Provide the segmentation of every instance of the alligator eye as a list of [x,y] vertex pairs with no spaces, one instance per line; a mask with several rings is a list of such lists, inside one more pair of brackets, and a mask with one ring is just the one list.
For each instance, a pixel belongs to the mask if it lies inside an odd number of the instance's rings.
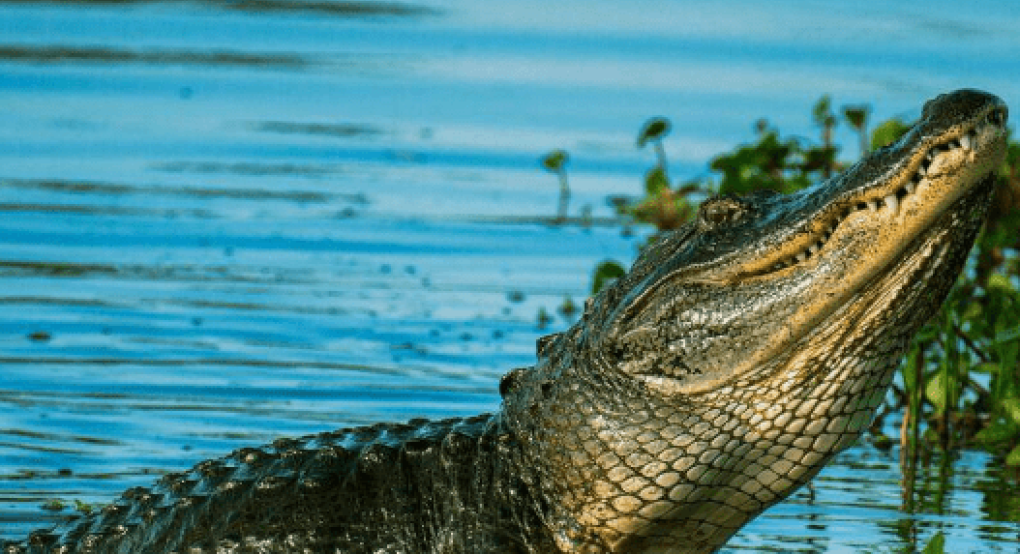
[[726,197],[713,197],[702,203],[698,214],[699,220],[704,227],[714,227],[729,222],[736,222],[745,214],[746,208],[743,203],[734,198]]

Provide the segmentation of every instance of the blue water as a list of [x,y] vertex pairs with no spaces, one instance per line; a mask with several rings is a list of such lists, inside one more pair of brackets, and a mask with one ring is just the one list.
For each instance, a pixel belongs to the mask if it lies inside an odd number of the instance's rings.
[[[664,144],[674,178],[705,177],[709,158],[751,138],[755,120],[764,116],[788,134],[815,139],[809,108],[825,92],[836,105],[870,103],[873,121],[918,115],[925,98],[962,86],[985,88],[1020,107],[1020,5],[1003,2],[784,2],[500,2],[435,1],[374,13],[311,9],[320,4],[290,2],[271,12],[242,11],[227,1],[169,3],[0,2],[0,538],[16,538],[63,515],[41,509],[50,498],[103,504],[126,488],[243,445],[375,421],[471,414],[498,408],[496,384],[503,371],[532,362],[536,337],[567,327],[571,319],[557,311],[567,297],[579,304],[588,292],[591,267],[603,259],[631,260],[647,229],[628,236],[613,218],[607,195],[637,194],[654,155],[634,147],[637,129],[650,116],[667,115],[675,126]],[[1015,552],[1020,528],[1017,476],[980,452],[930,464],[912,492],[901,474],[897,450],[881,451],[866,441],[842,455],[807,488],[749,525],[729,546],[730,551],[887,552],[915,549],[941,530],[949,552]],[[537,160],[556,147],[570,151],[571,215],[590,207],[594,226],[550,226],[559,186]],[[846,160],[857,158],[856,137],[844,125],[836,130]],[[554,317],[544,329],[537,324],[540,309]]]

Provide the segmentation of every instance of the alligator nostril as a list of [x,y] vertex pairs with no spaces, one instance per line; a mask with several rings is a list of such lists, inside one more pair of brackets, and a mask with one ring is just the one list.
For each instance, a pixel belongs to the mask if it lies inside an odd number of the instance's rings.
[[540,384],[541,391],[544,397],[548,397],[553,389],[553,383],[550,381],[545,381]]
[[520,383],[526,372],[530,370],[530,368],[516,368],[504,375],[502,377],[499,384],[499,394],[504,398],[511,393]]

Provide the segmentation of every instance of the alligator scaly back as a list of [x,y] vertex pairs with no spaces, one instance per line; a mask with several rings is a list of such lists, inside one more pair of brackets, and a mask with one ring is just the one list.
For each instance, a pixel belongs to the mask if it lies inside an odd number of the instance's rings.
[[540,340],[537,365],[508,373],[500,384],[502,409],[492,416],[350,429],[244,450],[165,478],[153,489],[133,489],[101,512],[31,536],[27,544],[6,544],[5,552],[117,553],[214,552],[710,552],[722,546],[739,528],[812,478],[832,456],[854,443],[871,421],[913,334],[938,308],[961,269],[986,213],[996,170],[1006,151],[1006,106],[991,94],[963,89],[927,102],[919,122],[899,141],[873,153],[838,177],[788,196],[759,192],[742,198],[715,198],[704,202],[694,222],[647,247],[626,276],[586,303],[584,317],[568,331]]
[[142,553],[173,552],[283,553],[288,552],[542,552],[551,548],[533,528],[540,523],[525,510],[514,509],[527,494],[493,460],[507,457],[508,438],[495,417],[484,415],[471,418],[436,421],[414,420],[405,425],[381,424],[292,439],[280,439],[261,448],[242,448],[223,458],[201,462],[187,472],[166,475],[151,489],[136,487],[95,515],[76,520],[53,531],[33,533],[26,547],[9,545],[6,552]]

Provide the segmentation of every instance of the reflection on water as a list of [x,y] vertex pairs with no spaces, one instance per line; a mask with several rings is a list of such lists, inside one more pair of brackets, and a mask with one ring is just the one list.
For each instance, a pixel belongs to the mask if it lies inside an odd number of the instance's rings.
[[433,9],[423,6],[392,2],[340,2],[324,1],[316,2],[298,1],[245,0],[240,2],[224,1],[216,2],[204,0],[217,8],[256,13],[308,13],[318,15],[349,17],[384,16],[420,16],[438,13]]
[[337,137],[373,137],[382,134],[381,130],[372,126],[346,124],[297,123],[268,121],[252,125],[256,130],[284,134],[298,134],[317,135]]
[[[917,108],[922,97],[962,85],[987,87],[1017,104],[1016,18],[988,3],[980,33],[960,43],[953,30],[975,24],[930,19],[959,11],[946,3],[880,8],[909,29],[881,29],[857,10],[818,21],[799,3],[769,7],[768,17],[740,18],[765,8],[754,2],[719,16],[716,2],[684,2],[682,18],[664,3],[503,2],[499,7],[454,0],[428,2],[195,1],[191,2],[0,2],[0,482],[0,538],[17,537],[66,513],[41,508],[52,499],[104,504],[122,490],[243,445],[374,421],[473,414],[498,407],[498,375],[533,361],[535,338],[568,325],[556,308],[586,296],[590,271],[603,258],[630,259],[642,238],[624,236],[606,196],[637,193],[651,154],[633,148],[637,127],[651,115],[670,115],[675,129],[666,142],[672,175],[697,176],[709,156],[749,136],[751,122],[763,115],[793,134],[813,135],[808,106],[825,91],[841,102],[873,102],[877,119]],[[1020,516],[1016,473],[983,453],[921,462],[915,479],[904,481],[897,455],[864,444],[845,453],[807,488],[762,516],[736,537],[729,551],[889,551],[916,548],[941,530],[951,552],[1015,552]],[[552,226],[559,183],[538,168],[538,157],[556,147],[570,150],[571,225]],[[537,328],[539,310],[555,317],[549,328]],[[771,17],[797,32],[767,27]]]
[[0,45],[0,61],[10,63],[14,62],[42,64],[119,64],[132,63],[171,66],[176,65],[220,66],[245,66],[275,69],[302,69],[309,65],[309,61],[296,55],[277,54],[273,55],[263,54],[222,52],[138,52],[95,47],[90,48],[80,47],[58,46],[36,47]]
[[[385,2],[365,1],[359,2],[337,1],[277,0],[190,0],[191,3],[214,9],[256,14],[310,14],[321,17],[340,17],[344,18],[385,16],[414,17],[437,14],[438,10],[425,6],[395,2]],[[17,4],[75,4],[87,6],[120,6],[126,4],[163,4],[165,0],[0,0],[0,3]]]
[[[367,200],[364,194],[349,195],[328,193],[316,191],[247,189],[226,189],[156,186],[142,186],[122,184],[77,181],[7,179],[1,182],[5,187],[47,191],[58,193],[70,193],[108,195],[161,195],[260,200],[285,200],[305,203],[309,202],[324,203],[333,201],[366,204]],[[170,172],[234,172],[247,175],[295,175],[316,173],[306,169],[297,170],[292,168],[238,164],[226,167],[216,164],[189,164],[182,161],[171,164],[162,165],[153,168]]]
[[[170,162],[166,163],[153,164],[151,169],[172,173],[228,173],[251,176],[264,176],[279,175],[313,177],[320,177],[331,174],[341,173],[343,168],[336,166],[305,164],[266,164],[254,162],[225,163],[219,162]],[[255,196],[275,195],[292,195],[296,193],[288,192],[275,192],[259,191]],[[319,193],[310,192],[297,194],[306,197],[325,196]]]

